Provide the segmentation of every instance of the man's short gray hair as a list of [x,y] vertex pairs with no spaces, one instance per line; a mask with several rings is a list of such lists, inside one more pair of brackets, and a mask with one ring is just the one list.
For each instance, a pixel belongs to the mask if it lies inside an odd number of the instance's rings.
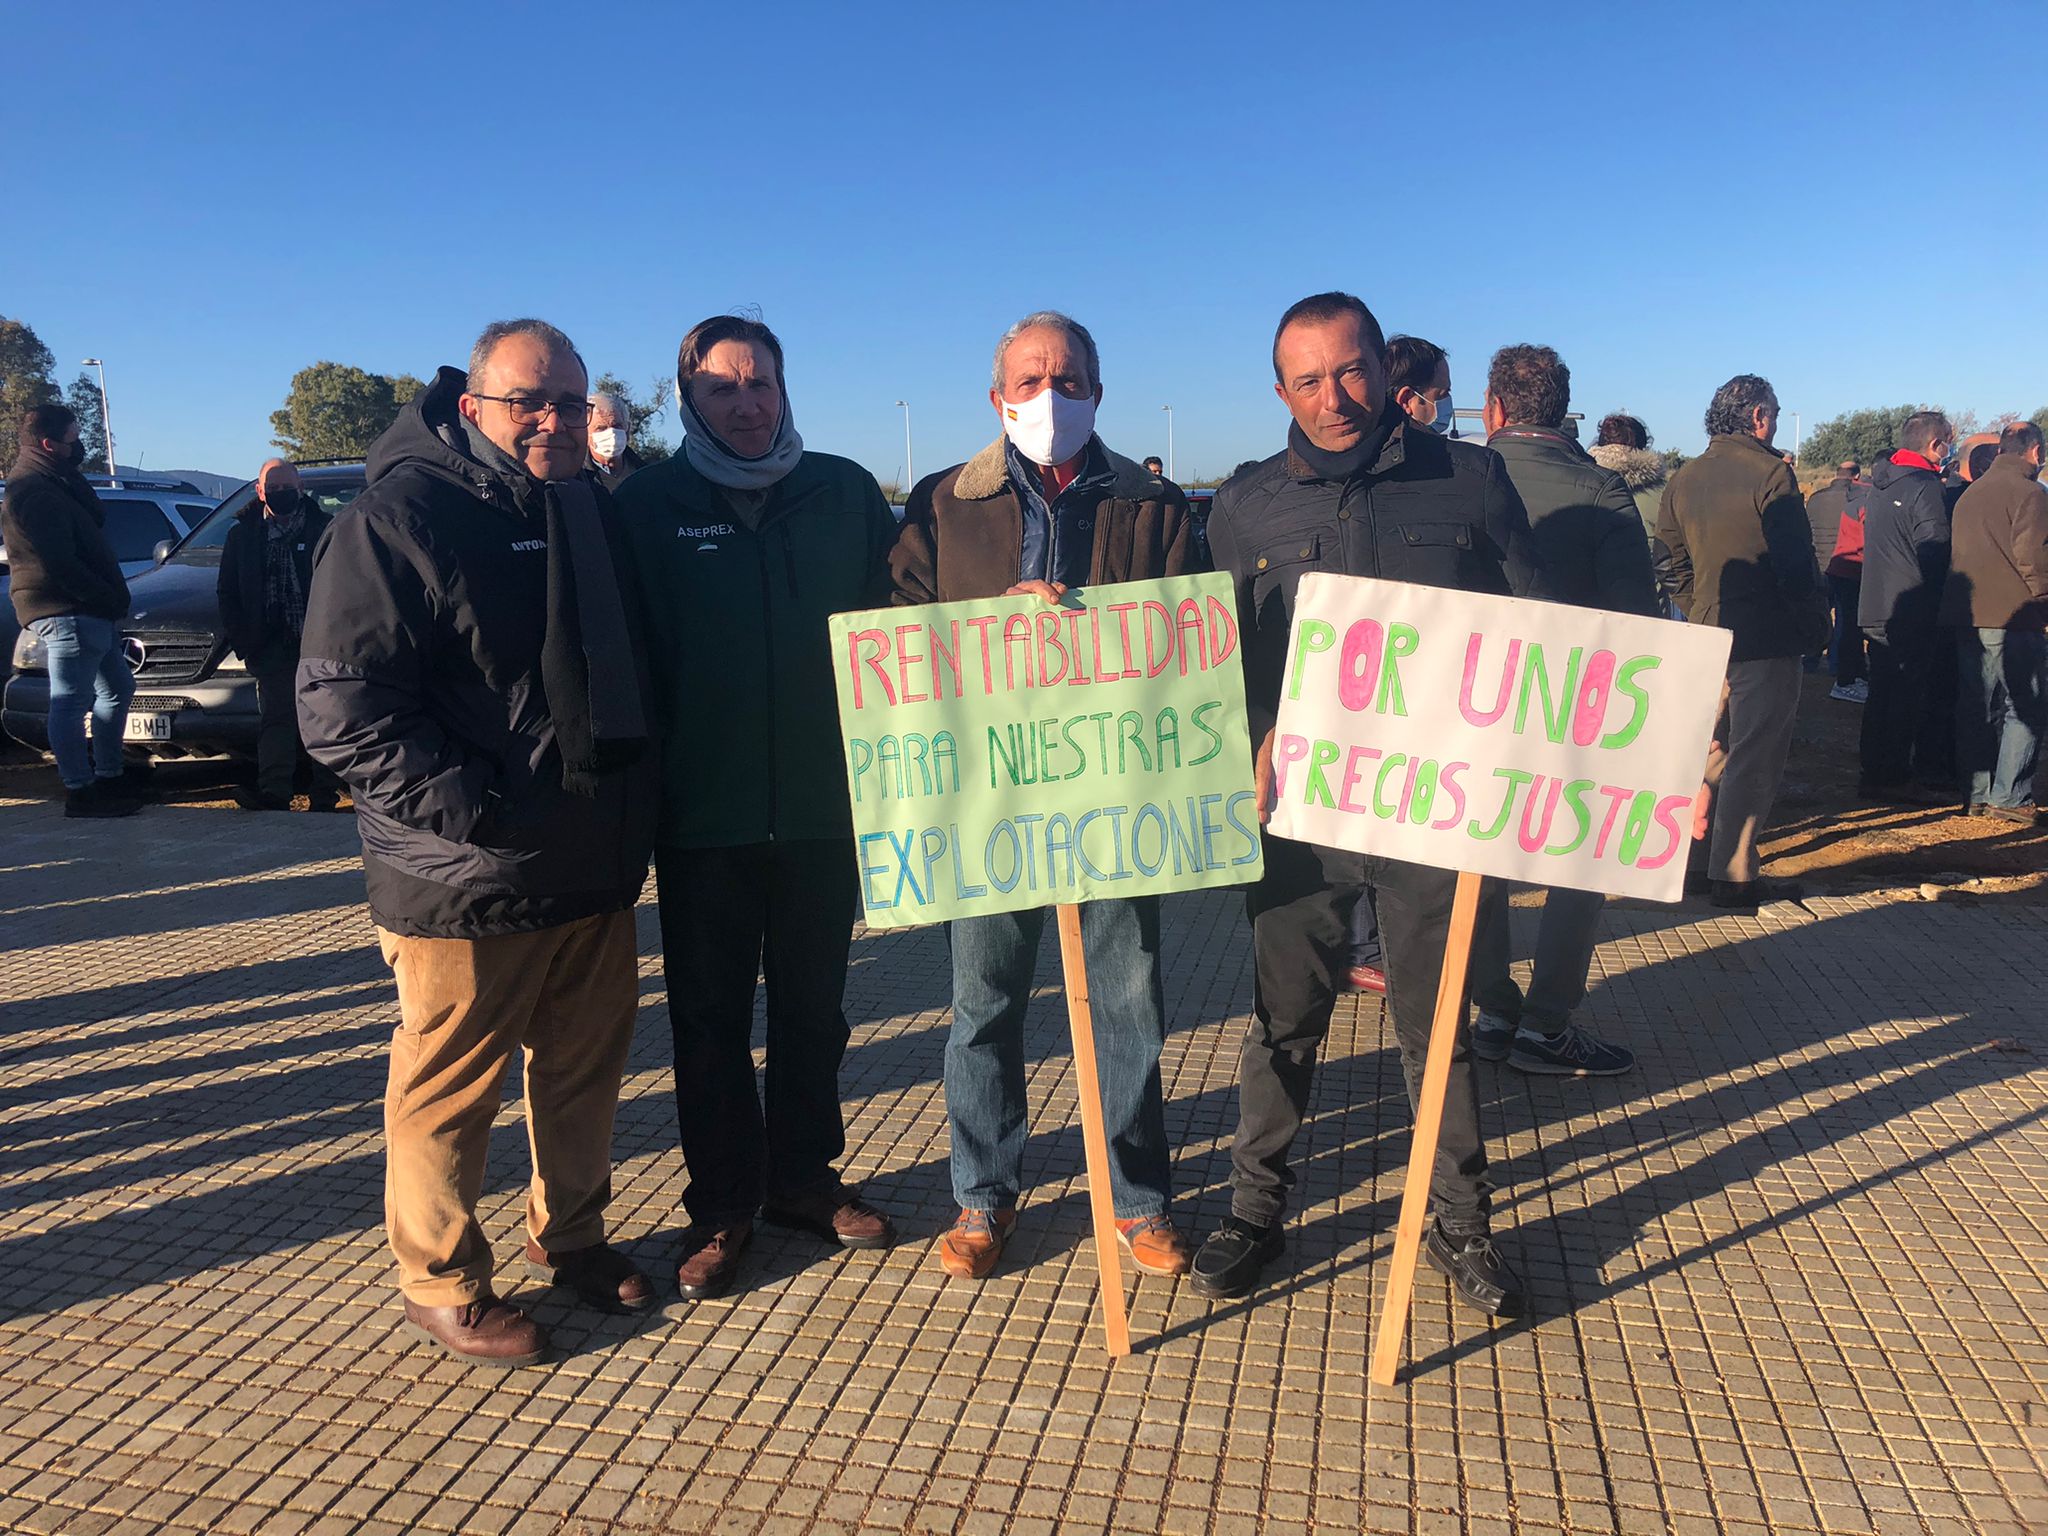
[[992,386],[999,391],[1003,390],[1005,361],[1008,348],[1021,333],[1030,329],[1043,327],[1064,330],[1080,348],[1086,358],[1091,388],[1100,388],[1102,380],[1096,343],[1086,328],[1065,314],[1055,311],[1045,310],[1031,313],[1016,322],[1005,331],[996,346],[992,371]]
[[622,393],[614,390],[601,390],[591,394],[588,398],[594,413],[601,404],[607,408],[617,424],[630,429],[632,421],[632,413],[630,404]]
[[567,353],[575,358],[588,377],[587,366],[569,338],[558,328],[540,319],[526,317],[490,323],[480,335],[472,348],[465,388],[471,394],[479,393],[491,358],[500,342],[515,335],[531,337],[551,353]]

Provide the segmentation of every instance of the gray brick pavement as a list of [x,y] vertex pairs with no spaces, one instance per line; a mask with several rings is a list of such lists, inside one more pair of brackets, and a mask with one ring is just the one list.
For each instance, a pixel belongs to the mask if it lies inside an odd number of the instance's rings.
[[[1642,1052],[1634,1077],[1581,1085],[1482,1069],[1503,1192],[1499,1225],[1532,1286],[1534,1318],[1495,1329],[1455,1312],[1435,1275],[1419,1281],[1408,1379],[1393,1393],[1367,1392],[1366,1363],[1407,1143],[1399,1066],[1377,1002],[1344,1003],[1315,1089],[1288,1263],[1250,1302],[1209,1305],[1170,1281],[1131,1282],[1136,1356],[1111,1368],[1097,1349],[1080,1144],[1051,943],[1030,1024],[1034,1189],[1004,1269],[980,1289],[946,1282],[927,1257],[950,1213],[940,1072],[948,993],[944,944],[931,932],[858,935],[849,992],[849,1171],[896,1215],[906,1241],[888,1255],[842,1255],[765,1228],[743,1293],[633,1321],[574,1314],[520,1273],[504,1278],[553,1328],[561,1358],[545,1369],[487,1376],[442,1359],[398,1332],[380,1226],[382,1048],[396,1009],[362,910],[349,821],[156,807],[126,824],[63,823],[44,801],[0,801],[0,1528],[56,1532],[1159,1532],[1986,1533],[2048,1530],[2048,1043],[2042,966],[2048,909],[2024,904],[1825,900],[1736,919],[1698,908],[1610,907],[1586,1019]],[[1221,895],[1171,902],[1166,966],[1175,1028],[1164,1064],[1184,1223],[1206,1231],[1221,1216],[1250,969],[1236,905]],[[619,1124],[616,1224],[622,1243],[660,1268],[680,1221],[662,984],[651,906],[641,910],[643,1012]],[[516,1258],[525,1157],[518,1099],[506,1098],[482,1215],[503,1259]]]

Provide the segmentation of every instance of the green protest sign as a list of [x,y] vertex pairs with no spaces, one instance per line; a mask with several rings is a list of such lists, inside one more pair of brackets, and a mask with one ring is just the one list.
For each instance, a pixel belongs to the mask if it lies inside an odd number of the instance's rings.
[[841,613],[829,623],[863,902],[870,926],[899,927],[1039,906],[1239,884],[1259,877],[1261,858],[1234,603],[1227,576],[1208,574],[1072,590],[1058,608],[1030,596]]

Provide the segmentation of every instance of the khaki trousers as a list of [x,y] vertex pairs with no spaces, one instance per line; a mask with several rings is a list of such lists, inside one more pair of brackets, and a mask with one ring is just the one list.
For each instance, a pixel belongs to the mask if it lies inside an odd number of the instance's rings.
[[634,917],[627,910],[530,932],[470,940],[406,937],[378,929],[382,953],[396,976],[402,1020],[393,1037],[385,1111],[387,1228],[405,1297],[426,1307],[463,1304],[491,1291],[492,1252],[474,1214],[484,1184],[489,1138],[506,1069],[515,1052],[523,1053],[526,1118],[533,1168],[527,1204],[528,1232],[547,1251],[574,1249],[604,1240],[603,1210],[609,1201],[613,1124],[639,998]]
[[1724,689],[1721,716],[1713,739],[1722,746],[1710,752],[1705,780],[1715,788],[1709,859],[1710,879],[1746,883],[1758,877],[1757,844],[1775,803],[1793,735],[1801,689],[1801,659],[1792,656],[1730,664]]

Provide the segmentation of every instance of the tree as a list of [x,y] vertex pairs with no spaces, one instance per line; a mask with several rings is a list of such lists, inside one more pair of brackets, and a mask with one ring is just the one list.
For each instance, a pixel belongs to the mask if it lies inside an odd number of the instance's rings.
[[370,445],[394,422],[402,405],[424,386],[410,374],[393,378],[322,360],[294,374],[284,407],[272,413],[273,443],[293,460],[364,457]]
[[0,317],[0,435],[0,440],[10,444],[25,414],[33,407],[57,401],[59,394],[51,373],[55,357],[25,322]]
[[2048,434],[2048,405],[2038,410],[2028,419],[2045,434]]
[[632,390],[614,374],[608,372],[598,377],[592,387],[591,393],[614,393],[625,399],[630,416],[629,449],[648,463],[666,458],[670,451],[665,440],[653,434],[651,425],[665,413],[673,387],[673,381],[657,378],[645,405],[636,398]]
[[1818,425],[1800,444],[1801,460],[1833,465],[1852,458],[1867,466],[1889,456],[1895,450],[1903,423],[1921,407],[1910,404],[1887,408],[1870,408],[1849,412]]
[[77,418],[81,443],[86,447],[87,456],[81,467],[84,473],[112,473],[107,450],[103,404],[96,380],[92,375],[81,372],[67,390],[64,402]]

